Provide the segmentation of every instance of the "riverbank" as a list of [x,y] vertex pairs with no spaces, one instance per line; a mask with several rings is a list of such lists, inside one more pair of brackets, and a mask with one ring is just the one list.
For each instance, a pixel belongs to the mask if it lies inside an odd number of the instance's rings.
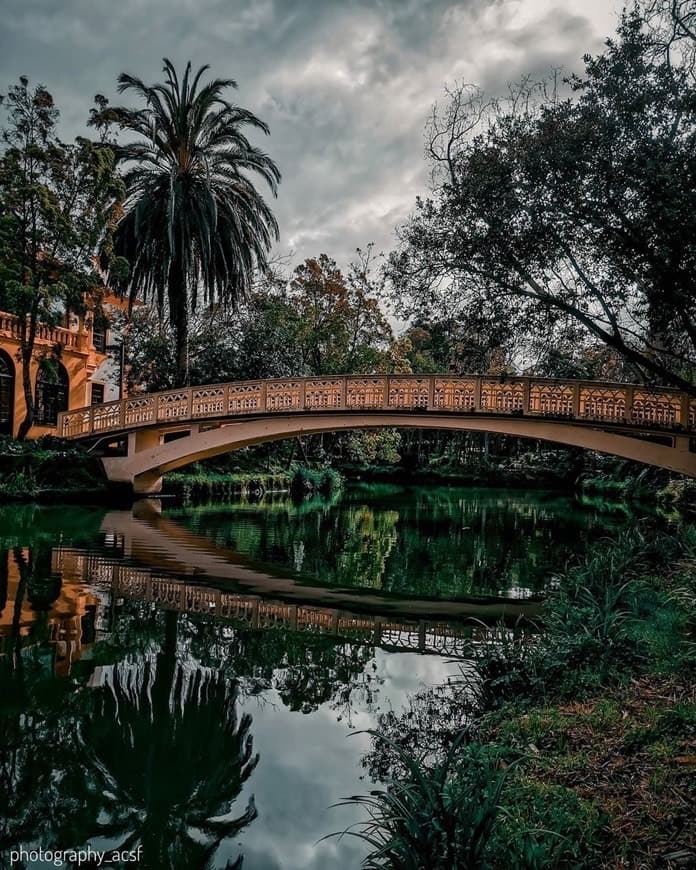
[[122,500],[122,496],[106,479],[100,460],[77,445],[49,437],[22,442],[7,438],[0,439],[0,500],[7,502],[74,502]]
[[[288,491],[297,496],[334,493],[340,489],[343,480],[408,486],[415,485],[497,487],[513,489],[551,489],[600,497],[628,504],[650,504],[689,515],[696,514],[696,481],[673,477],[667,472],[619,460],[601,459],[582,471],[564,451],[525,454],[524,462],[491,459],[466,466],[447,464],[411,468],[401,464],[345,464],[318,468],[295,462],[289,467],[240,467],[196,465],[164,476],[164,493],[186,500],[222,500],[267,492]],[[123,503],[130,497],[123,487],[113,486],[105,477],[100,460],[79,445],[51,437],[45,437],[35,441],[19,442],[9,438],[0,438],[0,497],[5,501],[30,502],[90,501]]]
[[[376,833],[395,850],[411,834],[416,852],[456,855],[462,866],[520,867],[691,867],[696,859],[696,804],[693,784],[696,760],[696,528],[685,525],[672,535],[635,530],[600,547],[559,578],[558,591],[549,597],[537,636],[500,629],[472,650],[471,666],[462,670],[460,681],[415,695],[402,715],[384,714],[366,765],[373,776],[392,778],[392,790],[375,799]],[[390,814],[391,800],[408,799],[416,822],[410,834]],[[433,784],[451,800],[431,806]]]
[[411,469],[398,465],[341,465],[340,472],[349,480],[390,483],[402,485],[441,485],[505,487],[515,489],[555,489],[587,495],[597,495],[621,502],[650,504],[696,514],[696,482],[659,469],[650,468],[634,462],[603,458],[586,469],[580,469],[562,457],[555,463],[547,458],[547,454],[529,454],[525,462],[481,462],[471,466],[431,466]]
[[296,496],[329,495],[341,489],[343,477],[333,468],[316,469],[294,464],[291,468],[283,470],[218,472],[205,470],[179,473],[173,472],[165,477],[164,490],[166,494],[174,495],[186,501],[211,499],[222,500],[251,495],[259,495],[276,492],[289,492]]

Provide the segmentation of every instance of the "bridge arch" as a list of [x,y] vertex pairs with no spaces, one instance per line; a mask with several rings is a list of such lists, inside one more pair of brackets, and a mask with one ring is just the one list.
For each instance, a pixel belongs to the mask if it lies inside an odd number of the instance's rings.
[[199,460],[247,446],[304,434],[388,427],[487,431],[597,450],[696,477],[696,453],[689,449],[696,444],[696,397],[673,389],[633,384],[523,377],[472,375],[344,375],[263,380],[191,387],[128,397],[118,401],[60,413],[57,434],[68,439],[128,439],[128,455],[103,459],[110,480],[131,483],[138,492],[157,491],[163,474]]
[[[163,475],[197,461],[214,457],[246,447],[296,436],[361,429],[390,428],[414,428],[490,432],[590,449],[665,468],[696,477],[696,454],[689,452],[689,437],[677,435],[675,447],[653,442],[615,431],[606,431],[586,424],[511,416],[474,416],[375,412],[370,414],[340,413],[308,413],[256,418],[216,424],[193,424],[189,429],[170,425],[165,429],[139,431],[129,435],[129,456],[104,458],[103,462],[110,480],[132,484],[136,493],[160,492]],[[167,432],[181,433],[181,437],[163,444]]]

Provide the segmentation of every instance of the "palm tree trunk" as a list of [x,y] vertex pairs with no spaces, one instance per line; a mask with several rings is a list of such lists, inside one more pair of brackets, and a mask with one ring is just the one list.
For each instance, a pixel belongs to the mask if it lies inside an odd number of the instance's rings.
[[188,327],[188,298],[185,280],[179,269],[171,266],[169,274],[169,301],[172,323],[174,327],[176,342],[176,364],[175,387],[187,386],[189,381]]

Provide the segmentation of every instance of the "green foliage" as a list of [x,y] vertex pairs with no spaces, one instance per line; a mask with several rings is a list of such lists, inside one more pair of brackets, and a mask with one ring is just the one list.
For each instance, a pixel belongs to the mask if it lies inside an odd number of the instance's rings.
[[368,795],[356,795],[338,805],[355,805],[367,810],[368,820],[357,823],[358,831],[345,831],[365,841],[373,850],[362,864],[367,868],[390,868],[394,870],[420,870],[424,867],[440,870],[484,868],[490,866],[487,859],[489,845],[500,819],[500,800],[507,773],[498,766],[495,756],[480,747],[463,747],[463,732],[454,742],[442,761],[427,767],[422,757],[410,754],[378,732],[370,731],[375,740],[390,744],[407,773],[403,779],[389,781],[386,790],[374,790]]
[[649,581],[649,572],[662,563],[666,555],[676,560],[693,551],[692,533],[687,529],[677,536],[644,535],[639,531],[628,532],[615,541],[605,543],[559,578],[559,590],[548,599],[538,637],[500,627],[489,642],[476,649],[476,666],[482,681],[482,703],[491,708],[511,700],[520,704],[543,703],[546,699],[577,697],[606,685],[616,684],[628,674],[644,669],[648,663],[653,670],[676,669],[693,660],[694,649],[689,637],[691,620],[669,591]]
[[696,704],[685,701],[675,704],[668,709],[659,711],[655,718],[654,725],[633,728],[626,733],[623,742],[623,749],[628,755],[650,748],[655,748],[656,744],[666,744],[670,747],[672,755],[676,753],[675,741],[677,746],[679,741],[692,742],[696,736]]
[[[278,377],[383,371],[390,368],[388,348],[392,333],[378,303],[379,288],[370,275],[368,265],[353,264],[345,276],[334,261],[322,254],[318,259],[307,259],[290,277],[279,272],[257,278],[253,291],[232,310],[219,305],[191,314],[188,324],[188,378],[194,384]],[[131,383],[151,391],[173,387],[176,379],[176,330],[149,308],[135,309],[129,324],[128,352]]]
[[659,39],[641,16],[648,3],[624,13],[616,33],[599,56],[584,56],[584,71],[563,82],[570,96],[561,95],[556,77],[538,83],[526,78],[507,100],[487,97],[477,88],[463,84],[448,91],[445,105],[436,108],[427,134],[435,187],[432,198],[417,201],[414,216],[400,232],[402,244],[389,260],[389,276],[403,315],[455,317],[463,323],[474,322],[483,307],[531,338],[529,349],[550,374],[564,370],[567,357],[571,372],[598,368],[597,345],[604,351],[599,374],[607,379],[628,370],[626,362],[645,376],[694,392],[696,345],[695,295],[696,227],[696,85],[693,74],[694,30],[681,27],[675,37],[666,4],[661,5],[667,36]]
[[293,472],[291,483],[291,491],[298,494],[307,495],[318,492],[324,495],[330,495],[338,491],[342,486],[343,480],[339,472],[332,468],[314,469],[299,465]]
[[[89,493],[93,494],[106,491],[106,483],[102,467],[98,459],[73,443],[60,441],[50,435],[27,442],[16,441],[9,437],[0,437],[0,495],[9,499],[27,500],[52,494]],[[70,475],[66,477],[65,468],[70,466]]]
[[399,451],[401,444],[401,433],[396,429],[383,429],[368,431],[355,430],[345,435],[341,442],[345,457],[351,462],[361,465],[384,464],[397,464],[400,459]]
[[307,260],[294,271],[288,292],[297,318],[297,343],[302,355],[303,370],[314,375],[373,372],[386,364],[384,351],[392,337],[391,329],[379,305],[378,296],[381,289],[370,276],[370,248],[366,253],[359,252],[359,261],[351,265],[348,275],[344,276],[333,259],[324,254]]
[[[99,246],[104,250],[104,267],[109,268],[112,258],[110,235],[123,193],[123,185],[115,169],[114,152],[108,144],[80,137],[72,144],[63,143],[57,136],[56,126],[59,113],[49,92],[41,85],[30,88],[28,78],[22,77],[1,102],[5,112],[0,159],[0,307],[19,316],[21,366],[27,372],[36,353],[35,342],[38,323],[57,324],[68,310],[83,312],[87,295],[97,299],[103,282],[94,265]],[[21,437],[25,436],[33,420],[33,389],[28,377],[23,386],[28,413],[20,428]],[[61,346],[41,353],[49,360],[59,358]]]
[[595,804],[580,798],[576,792],[568,788],[546,784],[525,776],[512,776],[507,779],[501,800],[503,807],[500,823],[497,827],[491,849],[495,857],[494,866],[514,870],[540,870],[548,868],[595,868],[600,855],[598,841],[605,818]]
[[465,743],[466,733],[461,731],[450,746],[428,757],[424,751],[412,752],[380,732],[372,732],[375,755],[386,755],[397,778],[387,780],[387,788],[347,799],[345,803],[364,807],[369,818],[346,831],[366,841],[373,849],[362,865],[369,868],[468,868],[479,870],[486,868],[588,868],[595,867],[599,852],[597,845],[605,818],[596,805],[579,797],[573,790],[536,781],[503,759],[510,753],[504,744]]

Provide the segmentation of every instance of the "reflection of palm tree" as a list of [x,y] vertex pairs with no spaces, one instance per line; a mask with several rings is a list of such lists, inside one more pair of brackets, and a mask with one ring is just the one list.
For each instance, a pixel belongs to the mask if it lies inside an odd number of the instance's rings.
[[[252,796],[241,816],[231,817],[234,802],[258,762],[250,732],[251,718],[248,714],[238,717],[236,702],[237,689],[218,675],[199,669],[188,675],[176,662],[172,647],[176,637],[176,614],[169,614],[165,649],[156,662],[143,660],[136,668],[115,667],[111,682],[101,691],[94,709],[81,727],[81,740],[89,761],[89,788],[99,819],[96,830],[84,831],[87,835],[119,840],[113,848],[133,850],[142,845],[142,867],[205,867],[223,839],[237,834],[257,816]],[[241,866],[242,856],[228,868]]]

